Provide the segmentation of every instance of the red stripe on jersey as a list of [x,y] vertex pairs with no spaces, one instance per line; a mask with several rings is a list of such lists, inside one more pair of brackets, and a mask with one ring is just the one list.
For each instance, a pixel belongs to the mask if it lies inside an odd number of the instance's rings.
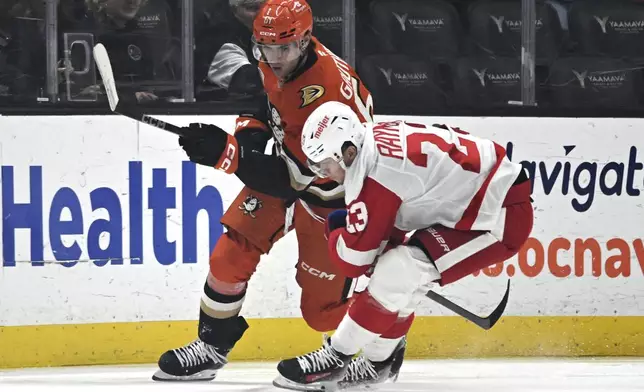
[[331,260],[341,271],[347,278],[356,278],[364,275],[371,266],[372,265],[361,266],[357,266],[346,261],[338,254],[337,245],[338,240],[341,234],[346,233],[346,229],[340,228],[342,229],[337,229],[331,232],[329,236],[328,245],[329,256]]
[[396,216],[402,201],[398,195],[371,177],[367,177],[360,193],[356,199],[347,205],[348,214],[347,219],[353,228],[347,226],[347,233],[343,236],[346,244],[353,250],[366,251],[379,248],[382,240],[388,240],[393,231]]
[[425,129],[429,128],[424,124],[422,124],[410,122],[404,121],[404,124],[411,127],[416,128]]
[[[394,231],[395,219],[402,201],[399,196],[372,178],[366,177],[361,192],[355,200],[347,205],[347,228],[335,230],[330,236],[329,241],[330,257],[346,272],[351,272],[351,276],[360,276],[355,274],[359,272],[361,276],[368,269],[369,265],[365,265],[364,260],[343,260],[340,254],[359,256],[364,253],[378,249],[383,241],[388,241]],[[344,244],[337,242],[341,235]],[[338,246],[349,249],[342,249],[338,250]],[[372,259],[369,264],[373,263]]]
[[490,172],[478,191],[470,202],[468,206],[465,210],[461,218],[454,228],[458,230],[471,230],[472,227],[477,217],[490,183],[500,166],[505,155],[505,149],[501,146],[495,143],[494,144],[496,155],[496,163]]

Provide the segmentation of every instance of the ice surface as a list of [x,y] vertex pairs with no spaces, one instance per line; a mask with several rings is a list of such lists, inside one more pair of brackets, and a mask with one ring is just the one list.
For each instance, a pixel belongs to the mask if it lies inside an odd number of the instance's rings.
[[[438,392],[538,392],[570,391],[587,392],[622,391],[644,391],[644,359],[584,359],[440,360],[406,360],[397,383],[388,383],[379,387],[379,391]],[[156,366],[107,366],[9,370],[0,372],[0,391],[117,391],[121,392],[202,391],[216,392],[221,391],[241,391],[248,392],[281,391],[271,385],[276,373],[276,363],[257,363],[231,363],[221,370],[216,381],[184,383],[156,382],[150,380]]]

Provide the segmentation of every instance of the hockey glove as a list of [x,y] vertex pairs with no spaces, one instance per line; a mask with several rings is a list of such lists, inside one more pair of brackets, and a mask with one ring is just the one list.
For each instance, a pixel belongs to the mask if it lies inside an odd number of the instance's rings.
[[237,167],[238,161],[238,145],[235,137],[215,125],[193,123],[188,126],[183,128],[185,135],[179,138],[179,144],[186,153],[191,161],[203,165],[216,168],[229,173],[234,173]]
[[325,238],[328,240],[331,232],[337,229],[346,227],[346,223],[347,211],[346,209],[340,209],[330,212],[326,218],[325,227]]

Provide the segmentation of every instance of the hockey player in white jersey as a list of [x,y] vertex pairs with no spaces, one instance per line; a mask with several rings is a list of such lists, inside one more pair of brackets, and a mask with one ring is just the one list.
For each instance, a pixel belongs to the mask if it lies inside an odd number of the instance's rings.
[[492,141],[473,136],[456,128],[440,125],[431,126],[403,121],[382,122],[371,125],[361,123],[351,109],[338,102],[328,102],[316,109],[306,121],[302,134],[302,148],[308,159],[309,166],[319,177],[328,177],[344,186],[347,209],[334,212],[327,219],[330,258],[351,278],[370,273],[368,287],[353,303],[333,336],[326,338],[321,349],[295,358],[281,361],[278,366],[280,376],[273,382],[276,386],[294,389],[315,389],[375,383],[397,378],[405,348],[405,337],[413,321],[415,310],[427,291],[436,285],[445,286],[490,265],[504,261],[516,254],[529,236],[533,225],[533,211],[530,198],[531,184],[524,169],[507,158],[505,149]]

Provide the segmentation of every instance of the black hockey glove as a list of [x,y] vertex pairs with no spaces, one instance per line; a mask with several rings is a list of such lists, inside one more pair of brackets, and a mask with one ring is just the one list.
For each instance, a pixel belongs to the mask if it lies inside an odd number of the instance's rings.
[[[236,168],[237,156],[237,145],[234,137],[222,129],[217,126],[208,124],[191,123],[188,127],[182,127],[186,135],[179,137],[179,144],[192,162],[226,171],[231,167],[234,161]],[[227,159],[222,160],[225,151]]]

